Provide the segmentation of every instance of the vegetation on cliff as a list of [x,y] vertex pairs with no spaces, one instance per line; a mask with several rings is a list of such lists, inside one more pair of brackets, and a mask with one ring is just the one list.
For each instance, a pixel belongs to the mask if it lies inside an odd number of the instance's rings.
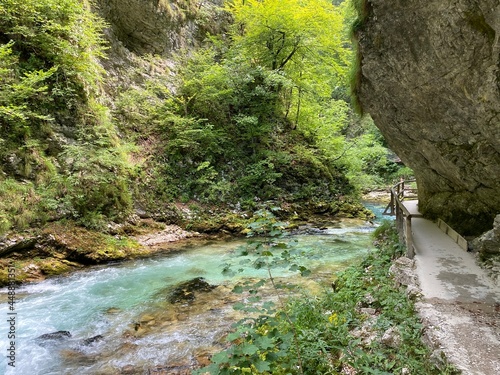
[[163,57],[137,56],[141,62],[120,87],[109,90],[108,76],[101,63],[106,59],[105,24],[92,10],[89,3],[75,0],[8,1],[0,5],[0,74],[4,83],[0,89],[0,160],[0,231],[17,230],[55,220],[70,219],[90,228],[104,229],[107,222],[124,220],[136,205],[149,216],[160,210],[159,219],[187,224],[175,203],[188,204],[199,212],[221,209],[254,210],[270,201],[291,214],[305,210],[309,213],[361,212],[356,197],[360,190],[376,186],[393,178],[400,168],[390,157],[382,138],[369,119],[359,120],[351,110],[347,84],[352,54],[347,31],[353,12],[346,2],[335,5],[325,0],[287,1],[286,6],[277,1],[227,2],[224,11],[233,22],[222,36],[209,36],[202,49],[176,52],[175,68],[161,69]]
[[226,8],[235,22],[223,36],[210,36],[201,50],[177,53],[174,79],[163,74],[150,79],[143,84],[124,91],[120,96],[115,114],[125,133],[132,137],[133,141],[146,146],[149,157],[141,167],[141,203],[146,207],[157,204],[159,195],[166,201],[199,202],[206,204],[230,205],[249,210],[257,209],[263,202],[271,200],[292,212],[308,208],[313,212],[336,213],[353,205],[357,191],[379,185],[394,177],[401,167],[390,159],[382,138],[369,119],[359,120],[350,109],[347,81],[352,52],[347,39],[347,24],[352,18],[352,10],[345,4],[337,8],[327,1],[317,0],[305,2],[290,1],[284,5],[277,1],[229,3]]
[[124,146],[117,135],[108,109],[100,101],[103,72],[98,59],[104,57],[105,51],[102,31],[105,25],[89,8],[85,2],[74,0],[57,0],[31,1],[7,0],[0,5],[0,75],[2,83],[0,92],[0,233],[12,228],[18,229],[65,217],[74,219],[88,226],[94,226],[104,218],[111,220],[118,218],[129,212],[131,207],[131,196],[128,188],[129,164]]

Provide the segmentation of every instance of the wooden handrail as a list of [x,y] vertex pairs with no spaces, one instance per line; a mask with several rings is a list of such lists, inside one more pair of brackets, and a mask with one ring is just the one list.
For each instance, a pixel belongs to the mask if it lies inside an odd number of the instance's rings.
[[[402,180],[390,189],[391,195],[391,201],[383,213],[386,215],[395,215],[398,230],[401,242],[405,243],[407,250],[406,257],[413,258],[415,254],[413,243],[411,223],[412,217],[421,216],[420,214],[412,214],[403,203],[405,198],[416,198],[417,189],[409,188],[409,189],[404,185],[416,181],[414,180]],[[411,192],[411,195],[406,195],[405,192]]]
[[[418,212],[410,212],[403,202],[404,202],[405,198],[417,199],[417,189],[409,188],[404,184],[415,182],[415,180],[410,180],[406,181],[402,180],[390,189],[391,195],[391,201],[386,208],[383,215],[395,215],[397,227],[399,234],[400,242],[405,243],[407,250],[406,256],[412,259],[415,255],[415,250],[413,242],[412,225],[412,218],[419,217],[423,217],[423,215]],[[438,227],[463,249],[467,251],[468,249],[468,245],[467,241],[443,221],[439,218],[438,223]]]

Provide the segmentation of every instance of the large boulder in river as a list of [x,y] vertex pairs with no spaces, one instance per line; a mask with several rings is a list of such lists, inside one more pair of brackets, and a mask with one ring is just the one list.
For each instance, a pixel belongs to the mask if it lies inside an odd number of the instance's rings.
[[167,299],[171,303],[175,303],[190,302],[194,300],[196,293],[206,293],[211,291],[217,287],[216,285],[212,285],[208,283],[203,277],[198,277],[191,280],[183,282],[175,286],[169,293]]

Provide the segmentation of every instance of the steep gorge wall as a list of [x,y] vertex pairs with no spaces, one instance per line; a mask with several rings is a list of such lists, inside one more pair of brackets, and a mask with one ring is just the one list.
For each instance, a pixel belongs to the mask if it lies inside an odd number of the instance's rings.
[[108,26],[104,31],[109,47],[106,58],[100,61],[106,72],[105,90],[109,96],[114,97],[122,90],[138,84],[149,77],[168,72],[174,66],[175,54],[195,49],[201,46],[208,35],[222,35],[231,23],[230,15],[222,8],[223,0],[208,0],[204,1],[182,0],[96,0],[93,4],[93,10],[106,21]]
[[357,33],[361,62],[357,95],[363,110],[371,115],[390,145],[407,165],[414,169],[419,189],[420,210],[430,218],[442,218],[464,235],[476,235],[492,227],[494,216],[500,211],[500,0],[367,0],[365,4],[365,18]]
[[174,51],[197,46],[204,40],[207,34],[219,34],[228,25],[227,14],[220,10],[224,0],[195,1],[191,0],[96,0],[97,9],[100,14],[109,24],[113,37],[120,41],[127,49],[139,55],[150,54],[163,56],[169,55]]

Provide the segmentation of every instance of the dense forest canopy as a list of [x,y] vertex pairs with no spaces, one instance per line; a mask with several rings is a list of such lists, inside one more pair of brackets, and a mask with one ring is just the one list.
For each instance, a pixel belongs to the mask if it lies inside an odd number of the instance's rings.
[[[108,90],[107,73],[100,63],[108,58],[104,31],[108,26],[93,10],[91,4],[77,0],[5,0],[0,6],[0,160],[0,230],[20,229],[50,220],[71,218],[88,227],[101,228],[109,220],[119,221],[131,213],[134,205],[147,209],[179,202],[193,202],[200,205],[234,205],[251,210],[267,201],[335,213],[355,200],[357,192],[386,183],[400,173],[400,166],[391,160],[382,138],[369,119],[359,119],[351,108],[348,85],[353,53],[348,31],[355,16],[350,3],[321,0],[299,0],[227,1],[223,9],[232,21],[223,35],[207,35],[202,48],[174,51],[175,68],[141,78],[114,90]],[[142,56],[143,66],[161,61],[165,56]]]

